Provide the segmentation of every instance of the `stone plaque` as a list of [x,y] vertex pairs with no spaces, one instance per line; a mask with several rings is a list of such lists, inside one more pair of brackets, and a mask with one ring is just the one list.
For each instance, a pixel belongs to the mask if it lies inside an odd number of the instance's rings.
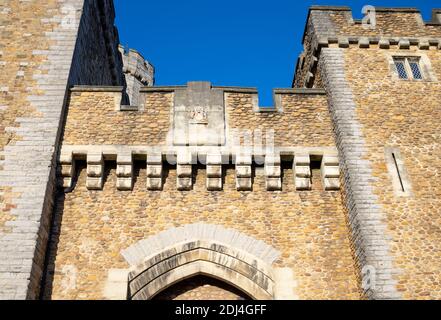
[[175,91],[173,129],[174,127],[174,145],[185,146],[218,146],[225,145],[225,122],[224,93],[222,89],[212,88],[210,82],[189,82],[186,88],[179,89]]

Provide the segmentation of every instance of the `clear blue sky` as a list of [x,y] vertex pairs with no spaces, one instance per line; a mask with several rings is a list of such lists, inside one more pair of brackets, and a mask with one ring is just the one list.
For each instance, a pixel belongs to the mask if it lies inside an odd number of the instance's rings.
[[117,23],[122,44],[140,51],[156,68],[156,85],[175,85],[184,84],[189,81],[210,81],[215,85],[248,86],[259,88],[260,106],[272,106],[272,89],[278,87],[290,87],[297,58],[302,49],[302,36],[309,6],[314,4],[325,5],[351,5],[355,17],[361,18],[361,8],[367,4],[379,6],[408,7],[416,7],[420,8],[426,21],[431,18],[431,8],[441,7],[440,1],[414,0],[390,1],[349,1],[331,0],[327,1],[261,0],[223,0],[219,1],[199,0],[115,0]]

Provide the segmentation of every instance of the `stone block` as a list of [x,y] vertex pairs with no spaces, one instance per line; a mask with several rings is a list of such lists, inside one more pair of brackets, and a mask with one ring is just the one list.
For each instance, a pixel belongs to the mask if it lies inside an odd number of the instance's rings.
[[296,165],[295,170],[296,177],[303,178],[310,178],[311,176],[311,170],[309,166],[297,166]]
[[96,164],[98,165],[92,164],[88,164],[87,169],[87,175],[90,177],[101,177],[103,174],[103,165],[101,164]]
[[278,166],[272,166],[266,165],[265,168],[265,176],[270,177],[281,177],[281,169],[280,165]]
[[210,191],[221,191],[223,186],[222,183],[222,178],[207,178],[207,190]]
[[282,181],[280,177],[278,178],[273,178],[267,177],[266,180],[266,187],[267,191],[278,191],[282,190]]
[[132,177],[133,173],[133,165],[124,165],[118,164],[117,167],[117,171],[116,173],[118,177]]
[[222,165],[222,155],[220,154],[207,154],[207,156],[206,161],[207,165]]
[[160,154],[148,154],[147,157],[147,164],[154,165],[162,165],[163,160],[162,159],[162,155]]
[[152,165],[148,164],[147,167],[147,177],[162,177],[163,173],[163,168],[162,164],[158,165]]
[[238,191],[252,191],[252,180],[249,176],[249,178],[243,178],[237,177],[236,180],[236,187]]
[[251,177],[252,173],[252,167],[247,165],[236,165],[236,173],[237,177]]
[[327,178],[325,179],[324,180],[324,184],[325,190],[330,191],[336,190],[340,190],[340,179],[338,178]]
[[179,164],[178,166],[177,164],[177,174],[178,178],[187,177],[191,177],[192,175],[192,166],[191,164],[187,165],[188,164],[183,165]]
[[311,179],[309,178],[300,178],[296,177],[295,180],[296,191],[297,190],[302,191],[311,190]]
[[207,177],[212,178],[221,178],[222,176],[222,165],[207,165]]
[[339,178],[340,176],[340,168],[337,166],[322,166],[322,175],[327,178]]
[[162,185],[163,181],[161,176],[161,178],[156,178],[148,177],[147,180],[147,189],[150,191],[158,191],[162,190]]
[[92,177],[88,176],[86,181],[87,189],[92,190],[102,190],[103,186],[103,177]]
[[131,177],[118,177],[117,180],[117,189],[121,191],[127,191],[132,190],[133,186],[133,178]]
[[192,190],[193,183],[192,182],[192,178],[190,177],[186,177],[184,178],[178,178],[177,181],[177,189],[180,191],[188,191]]

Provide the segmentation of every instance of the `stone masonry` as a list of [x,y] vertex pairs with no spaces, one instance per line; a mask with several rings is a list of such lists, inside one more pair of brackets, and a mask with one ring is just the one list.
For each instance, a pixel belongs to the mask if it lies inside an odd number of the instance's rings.
[[2,216],[0,220],[1,263],[0,272],[0,298],[38,299],[43,271],[55,189],[56,163],[68,89],[73,84],[106,85],[124,85],[122,73],[122,61],[117,48],[119,41],[113,23],[114,15],[113,3],[109,1],[54,0],[50,1],[6,1],[1,4],[2,45],[1,49],[2,89],[0,100],[2,107],[2,122],[0,182]]
[[416,8],[373,8],[363,20],[354,19],[348,7],[311,7],[303,36],[304,51],[298,60],[292,89],[274,89],[274,107],[260,108],[256,88],[215,86],[208,82],[189,82],[185,85],[162,87],[154,85],[154,68],[138,51],[122,48],[114,22],[115,14],[112,0],[4,0],[0,5],[0,218],[0,299],[107,299],[111,300],[230,299],[441,299],[441,232],[441,190],[439,179],[441,96],[441,11],[434,8],[432,21],[425,22]]

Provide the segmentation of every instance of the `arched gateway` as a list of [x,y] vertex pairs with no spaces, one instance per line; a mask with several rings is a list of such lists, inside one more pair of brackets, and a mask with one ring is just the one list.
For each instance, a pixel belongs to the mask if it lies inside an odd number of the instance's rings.
[[250,297],[257,300],[267,300],[274,299],[275,280],[271,266],[278,256],[277,251],[264,243],[244,235],[236,231],[216,226],[204,224],[197,224],[169,230],[151,238],[138,243],[123,252],[124,257],[132,266],[128,279],[128,298],[135,300],[147,300],[153,298],[165,290],[184,280],[197,276],[205,276],[219,280],[238,289]]

